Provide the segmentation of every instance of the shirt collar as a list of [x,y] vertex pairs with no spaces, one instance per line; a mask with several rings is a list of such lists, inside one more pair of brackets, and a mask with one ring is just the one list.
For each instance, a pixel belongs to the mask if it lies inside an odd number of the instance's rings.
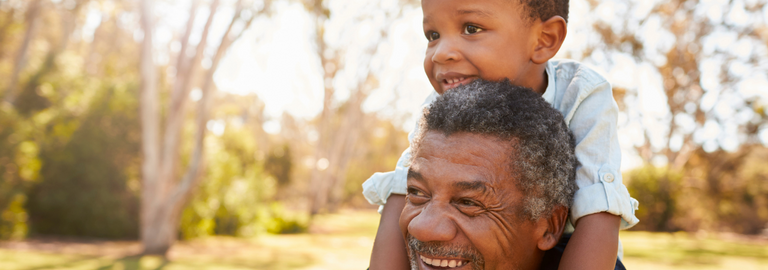
[[548,83],[544,93],[542,96],[549,104],[554,104],[555,95],[556,89],[556,84],[555,80],[556,76],[556,72],[552,61],[547,61],[546,66],[546,71]]

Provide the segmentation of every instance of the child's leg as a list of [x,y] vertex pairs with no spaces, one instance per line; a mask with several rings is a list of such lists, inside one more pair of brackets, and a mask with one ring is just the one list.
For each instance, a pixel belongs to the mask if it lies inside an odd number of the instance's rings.
[[379,226],[373,247],[370,264],[370,270],[408,270],[410,266],[407,254],[405,242],[399,224],[399,219],[405,204],[405,195],[392,194],[387,201],[383,209]]

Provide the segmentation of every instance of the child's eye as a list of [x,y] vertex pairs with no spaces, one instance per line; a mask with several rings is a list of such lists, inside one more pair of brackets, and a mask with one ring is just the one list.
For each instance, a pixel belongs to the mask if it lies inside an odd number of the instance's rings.
[[439,33],[435,32],[429,32],[425,34],[427,35],[426,36],[428,40],[429,41],[433,41],[439,39],[440,36]]
[[479,32],[484,31],[482,28],[472,25],[467,25],[464,30],[464,34],[474,34]]

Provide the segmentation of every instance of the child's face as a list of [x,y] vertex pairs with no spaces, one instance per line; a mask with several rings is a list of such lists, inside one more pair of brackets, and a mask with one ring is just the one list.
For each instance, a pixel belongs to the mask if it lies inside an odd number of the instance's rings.
[[423,26],[425,35],[429,41],[424,62],[425,71],[435,90],[440,94],[447,90],[470,82],[478,78],[494,81],[510,79],[513,84],[530,87],[532,66],[531,57],[537,43],[529,22],[525,21],[519,1],[509,0],[422,0],[422,7],[424,14]]

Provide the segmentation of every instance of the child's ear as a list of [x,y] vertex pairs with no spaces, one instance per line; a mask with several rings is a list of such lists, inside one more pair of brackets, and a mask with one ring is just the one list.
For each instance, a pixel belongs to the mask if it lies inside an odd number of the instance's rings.
[[537,45],[531,60],[536,64],[543,64],[555,56],[563,43],[567,33],[567,25],[565,20],[560,16],[555,16],[542,22],[539,28],[541,30],[538,36]]
[[541,237],[538,241],[537,245],[540,250],[545,251],[553,248],[557,245],[564,230],[568,214],[568,208],[561,206],[557,206],[553,211],[551,216],[547,218],[541,218],[537,224],[539,227],[537,231]]

